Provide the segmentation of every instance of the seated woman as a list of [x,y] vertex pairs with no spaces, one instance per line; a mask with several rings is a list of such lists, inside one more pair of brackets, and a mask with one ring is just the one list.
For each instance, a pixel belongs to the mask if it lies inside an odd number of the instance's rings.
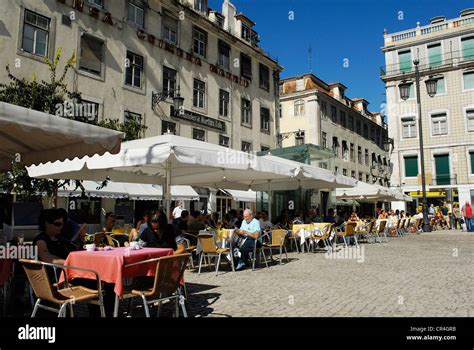
[[353,212],[350,217],[349,220],[350,221],[358,221],[360,220],[356,212]]
[[42,211],[39,220],[40,233],[35,238],[33,243],[38,247],[38,259],[47,263],[64,264],[65,260],[70,252],[76,250],[77,248],[61,235],[61,230],[64,224],[64,220],[63,213],[57,209],[47,209]]
[[169,224],[165,214],[163,212],[159,214],[155,214],[150,217],[148,222],[148,226],[140,235],[140,239],[144,242],[146,247],[157,248],[172,248],[175,254],[181,254],[186,251],[186,247],[184,239],[176,226]]

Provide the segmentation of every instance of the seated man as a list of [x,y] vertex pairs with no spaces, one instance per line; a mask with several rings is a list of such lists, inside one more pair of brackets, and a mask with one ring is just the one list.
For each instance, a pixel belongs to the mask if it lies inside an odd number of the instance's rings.
[[244,238],[244,242],[240,246],[239,250],[241,255],[237,265],[236,270],[239,271],[245,269],[248,262],[249,253],[253,251],[256,239],[257,241],[257,247],[261,246],[260,227],[260,223],[253,217],[253,213],[250,209],[246,209],[243,214],[243,220],[240,229],[235,230],[235,233],[241,237]]

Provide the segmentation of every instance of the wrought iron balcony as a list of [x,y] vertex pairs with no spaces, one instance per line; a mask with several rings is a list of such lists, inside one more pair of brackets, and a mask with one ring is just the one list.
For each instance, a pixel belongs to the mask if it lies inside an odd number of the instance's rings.
[[457,175],[452,176],[448,175],[437,175],[437,177],[433,177],[432,180],[432,184],[433,186],[452,185],[457,185]]

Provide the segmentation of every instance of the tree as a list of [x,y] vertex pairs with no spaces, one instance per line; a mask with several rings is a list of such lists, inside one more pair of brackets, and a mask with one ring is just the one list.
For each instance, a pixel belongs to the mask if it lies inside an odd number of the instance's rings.
[[[53,62],[45,57],[45,61],[48,65],[50,76],[50,81],[42,80],[38,82],[35,76],[30,80],[23,78],[19,78],[13,75],[8,64],[6,68],[10,80],[8,84],[0,83],[0,101],[9,103],[51,114],[56,114],[58,107],[68,102],[75,104],[82,104],[81,92],[69,90],[65,82],[68,72],[73,69],[76,62],[76,57],[73,53],[59,76],[57,71],[62,51],[57,49]],[[5,173],[0,173],[0,189],[9,193],[13,191],[25,198],[32,198],[45,193],[50,196],[54,194],[58,188],[70,182],[69,180],[57,181],[30,178],[25,168],[16,164],[12,161],[12,169]],[[62,113],[60,116],[124,132],[128,141],[142,137],[147,127],[132,119],[122,123],[115,119],[108,119],[98,122],[92,119],[83,118],[72,114]],[[76,188],[80,186],[84,190],[80,182],[76,182]]]

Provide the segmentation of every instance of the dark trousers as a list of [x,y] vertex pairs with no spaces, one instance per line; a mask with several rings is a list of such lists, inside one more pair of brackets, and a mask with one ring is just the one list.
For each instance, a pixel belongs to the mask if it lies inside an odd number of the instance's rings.
[[[248,264],[249,260],[249,253],[253,253],[255,245],[255,239],[251,238],[248,237],[245,241],[244,243],[239,249],[241,256],[238,262],[239,263],[244,262],[242,263]],[[262,244],[258,241],[257,241],[257,247],[258,249],[261,245]]]

